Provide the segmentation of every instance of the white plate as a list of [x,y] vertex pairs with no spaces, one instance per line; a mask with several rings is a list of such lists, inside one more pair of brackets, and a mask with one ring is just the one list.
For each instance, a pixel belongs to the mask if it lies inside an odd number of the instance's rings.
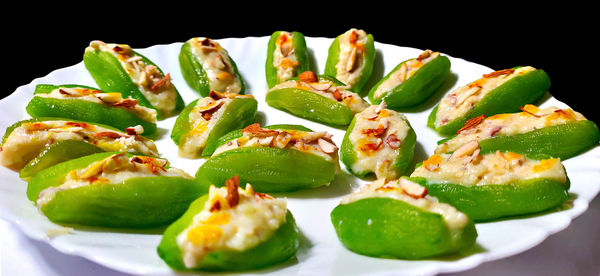
[[[572,206],[563,210],[546,213],[542,215],[477,224],[478,236],[475,246],[453,256],[416,261],[377,259],[356,254],[345,249],[338,240],[330,221],[329,213],[339,202],[340,198],[365,183],[343,171],[330,186],[288,194],[289,206],[302,233],[303,241],[295,259],[284,264],[259,271],[252,271],[251,274],[304,275],[344,275],[367,274],[371,275],[408,274],[430,275],[442,272],[454,272],[470,269],[484,262],[511,256],[537,245],[549,235],[567,227],[573,218],[585,211],[600,189],[600,170],[596,167],[600,162],[600,146],[563,163],[571,180]],[[75,230],[70,234],[49,238],[47,232],[61,228],[44,217],[26,197],[26,183],[19,178],[16,172],[0,167],[0,216],[14,223],[30,238],[45,241],[58,250],[67,254],[78,255],[119,271],[137,274],[168,274],[172,272],[155,253],[161,237],[158,233],[150,232],[143,233],[111,231],[85,228]],[[258,100],[259,118],[263,124],[300,124],[315,130],[326,130],[333,134],[335,143],[340,146],[345,131],[295,117],[270,107],[264,102],[266,87],[264,64],[268,37],[251,37],[218,40],[236,62],[251,94]],[[421,161],[432,153],[440,136],[426,126],[427,117],[433,107],[445,92],[478,78],[492,69],[460,59],[450,57],[452,74],[443,91],[438,93],[422,108],[405,113],[418,135],[414,161]],[[0,129],[4,129],[16,121],[28,118],[24,108],[31,98],[36,84],[43,83],[58,84],[73,83],[96,86],[83,64],[83,63],[60,69],[19,88],[11,95],[0,101]],[[174,83],[187,104],[198,97],[182,79],[177,58],[182,42],[168,45],[160,45],[138,50],[156,63],[166,72],[170,72]],[[178,158],[176,145],[169,138],[170,130],[175,120],[174,116],[158,123],[160,136],[156,141],[160,153],[171,161],[171,165],[185,170],[192,175],[204,161]],[[378,80],[400,62],[418,55],[422,50],[405,47],[376,43],[378,51],[373,80]],[[307,37],[307,43],[317,65],[317,72],[323,72],[328,47],[332,39]],[[547,95],[541,106],[568,106]]]

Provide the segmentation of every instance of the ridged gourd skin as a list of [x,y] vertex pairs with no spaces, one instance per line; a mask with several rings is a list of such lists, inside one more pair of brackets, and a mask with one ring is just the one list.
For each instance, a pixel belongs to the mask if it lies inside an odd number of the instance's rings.
[[285,261],[295,256],[300,244],[299,237],[299,232],[292,214],[288,211],[285,222],[266,240],[254,247],[241,252],[230,250],[216,250],[209,253],[200,261],[197,267],[191,268],[186,267],[182,259],[182,253],[175,238],[188,227],[192,222],[194,216],[202,210],[209,196],[202,196],[192,203],[187,211],[176,221],[165,230],[163,237],[157,249],[157,253],[172,269],[180,271],[196,270],[203,271],[239,271],[257,269],[277,264]]
[[402,201],[394,199],[376,197],[372,198],[361,199],[351,203],[338,205],[331,213],[331,220],[339,239],[346,248],[359,254],[382,258],[391,258],[415,260],[452,253],[471,246],[476,241],[477,233],[473,222],[469,220],[464,228],[451,231],[440,214],[428,212]]

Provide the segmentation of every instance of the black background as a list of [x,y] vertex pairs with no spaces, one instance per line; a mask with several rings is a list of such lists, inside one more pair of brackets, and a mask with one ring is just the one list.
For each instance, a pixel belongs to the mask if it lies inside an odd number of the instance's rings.
[[[267,36],[277,30],[296,30],[313,37],[334,37],[352,27],[361,28],[372,34],[377,42],[424,49],[430,49],[500,70],[520,65],[529,65],[546,70],[552,81],[551,94],[595,122],[600,123],[600,113],[597,106],[598,76],[593,64],[597,64],[597,33],[598,22],[588,7],[572,5],[549,8],[547,5],[524,8],[522,3],[500,2],[473,5],[470,9],[455,9],[430,3],[420,2],[414,7],[382,7],[391,4],[361,2],[363,6],[357,7],[350,4],[299,3],[292,7],[280,7],[279,11],[262,11],[265,4],[255,3],[236,4],[216,1],[214,6],[203,4],[195,6],[161,2],[157,4],[144,4],[142,9],[133,6],[114,3],[97,3],[81,12],[73,12],[61,9],[54,11],[39,7],[33,11],[22,8],[6,11],[17,14],[18,20],[3,18],[3,67],[9,69],[4,72],[2,97],[10,94],[18,87],[60,68],[80,62],[85,48],[91,40],[129,44],[136,49],[164,43],[182,42],[192,37],[201,36],[213,38]],[[224,4],[226,10],[218,7]]]

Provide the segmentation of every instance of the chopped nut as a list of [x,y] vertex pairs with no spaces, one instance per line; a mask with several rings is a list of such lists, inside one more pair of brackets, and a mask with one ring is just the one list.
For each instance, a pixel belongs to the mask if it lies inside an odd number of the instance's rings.
[[267,129],[260,128],[260,124],[256,123],[254,123],[242,129],[242,133],[248,133],[257,136],[271,136],[278,135],[279,131]]
[[403,142],[399,139],[397,137],[395,134],[391,134],[387,136],[385,140],[386,144],[392,149],[395,150],[401,147],[402,143]]
[[503,69],[505,70],[501,70],[493,72],[488,74],[484,74],[483,77],[486,78],[491,78],[500,76],[504,75],[511,74],[516,70],[512,69]]
[[226,199],[229,206],[230,207],[235,207],[239,202],[239,193],[238,189],[239,185],[239,177],[237,174],[236,176],[232,178],[225,181],[225,185],[227,189],[227,194]]
[[479,116],[474,118],[469,119],[467,122],[465,122],[464,126],[459,129],[456,134],[460,134],[463,131],[474,127],[482,123],[485,119],[485,114],[484,116],[483,114]]
[[168,72],[164,77],[150,87],[150,89],[152,92],[156,92],[157,90],[163,86],[168,87],[170,86],[170,75]]
[[449,160],[452,161],[456,160],[464,156],[468,155],[472,155],[475,151],[479,149],[479,143],[475,140],[473,140],[463,145],[453,152],[454,153],[450,156]]
[[422,198],[426,196],[428,191],[427,191],[426,187],[420,185],[411,181],[406,180],[404,179],[400,179],[399,182],[400,187],[401,187],[406,194],[414,198]]
[[314,89],[319,91],[323,91],[328,90],[331,86],[332,88],[332,82],[326,81],[324,82],[318,82],[310,83],[309,86]]
[[138,104],[138,100],[136,98],[135,100],[133,99],[127,98],[113,104],[114,107],[121,107],[130,109],[134,107]]
[[144,132],[144,128],[140,125],[135,125],[137,126],[126,128],[125,130],[128,135],[138,135],[143,133]]
[[306,83],[313,83],[318,81],[318,79],[314,72],[310,71],[306,71],[302,73],[298,76],[298,78],[299,80]]
[[339,90],[336,89],[332,94],[335,100],[336,99],[338,101],[342,101],[343,99],[342,95],[339,91]]
[[333,144],[321,138],[320,137],[317,141],[319,148],[325,153],[329,153],[327,154],[333,153],[339,149]]

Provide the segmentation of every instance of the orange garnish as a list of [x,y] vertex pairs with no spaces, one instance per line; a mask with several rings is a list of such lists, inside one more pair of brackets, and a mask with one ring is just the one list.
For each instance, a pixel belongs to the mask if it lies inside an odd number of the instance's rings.
[[305,71],[298,76],[298,79],[303,82],[310,83],[317,82],[318,80],[318,79],[314,72],[310,71]]

